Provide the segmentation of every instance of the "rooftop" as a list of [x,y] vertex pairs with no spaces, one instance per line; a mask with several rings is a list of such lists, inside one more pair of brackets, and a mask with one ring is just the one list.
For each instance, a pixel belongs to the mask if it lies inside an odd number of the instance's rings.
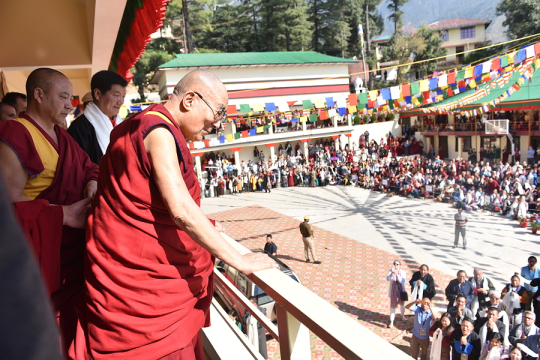
[[322,54],[311,51],[300,51],[298,52],[257,52],[235,53],[207,53],[185,54],[177,54],[176,58],[160,66],[159,69],[170,68],[197,67],[234,66],[280,65],[303,64],[356,63],[357,60],[346,59]]
[[491,24],[492,20],[472,19],[459,18],[450,19],[446,20],[438,21],[428,25],[427,27],[433,29],[440,30],[456,28],[459,28],[467,26],[481,25],[484,24],[486,28]]
[[389,35],[379,36],[373,38],[371,42],[373,43],[382,42],[387,42],[391,40],[392,34]]

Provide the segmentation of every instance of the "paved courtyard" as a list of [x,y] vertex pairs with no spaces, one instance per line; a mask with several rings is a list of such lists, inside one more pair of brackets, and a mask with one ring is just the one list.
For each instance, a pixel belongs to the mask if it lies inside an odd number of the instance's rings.
[[[526,264],[529,255],[538,253],[540,238],[519,227],[516,221],[483,213],[469,213],[468,236],[468,250],[452,249],[455,210],[448,205],[429,201],[406,199],[349,187],[326,187],[322,188],[293,188],[273,189],[271,194],[253,193],[202,200],[203,211],[222,223],[227,234],[251,249],[264,247],[266,233],[272,233],[278,248],[279,257],[297,273],[304,285],[379,335],[408,352],[410,336],[405,330],[411,323],[396,322],[396,328],[388,329],[389,310],[387,272],[395,258],[399,258],[411,275],[422,263],[429,264],[439,293],[434,300],[436,305],[443,305],[445,287],[460,268],[472,276],[473,267],[479,266],[500,287],[509,282],[510,275]],[[304,215],[309,215],[315,232],[315,244],[323,265],[306,264],[303,260],[303,246],[299,235],[298,226]],[[338,354],[312,335],[312,351],[314,359],[339,359]],[[268,342],[271,358],[279,359],[275,342]]]

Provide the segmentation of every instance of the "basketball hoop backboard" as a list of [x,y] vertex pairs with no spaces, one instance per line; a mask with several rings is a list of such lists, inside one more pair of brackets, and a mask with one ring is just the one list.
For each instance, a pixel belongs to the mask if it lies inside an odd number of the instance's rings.
[[484,120],[485,128],[485,132],[486,134],[495,135],[508,135],[509,133],[509,120]]

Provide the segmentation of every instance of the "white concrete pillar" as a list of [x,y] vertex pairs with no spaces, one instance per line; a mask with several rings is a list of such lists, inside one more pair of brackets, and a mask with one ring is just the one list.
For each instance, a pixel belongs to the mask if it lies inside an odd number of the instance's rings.
[[476,145],[477,157],[476,161],[480,161],[483,159],[480,159],[481,140],[481,136],[476,136]]
[[235,141],[234,136],[234,135],[236,132],[236,126],[234,122],[235,121],[231,121],[231,132],[233,135],[232,143],[233,142]]
[[463,157],[462,153],[463,147],[463,140],[460,136],[457,140],[458,142],[458,153],[457,151],[458,157],[462,158]]
[[333,124],[335,129],[337,129],[338,125],[336,124],[338,124],[337,120],[337,116],[333,118]]
[[349,114],[348,116],[347,114],[347,123],[349,128],[353,127],[352,126],[352,124],[353,114]]
[[340,140],[341,139],[338,138],[334,139],[335,143],[335,150],[337,151],[340,147]]
[[349,150],[353,150],[353,141],[352,136],[349,136],[348,138],[348,142]]
[[239,151],[234,151],[234,154],[235,164],[238,168],[239,169],[240,164],[240,160]]
[[269,146],[270,152],[270,158],[272,161],[272,162],[276,161],[275,148],[275,146],[271,146],[270,148]]
[[306,134],[307,128],[307,121],[308,120],[302,122],[302,130],[304,135]]
[[274,123],[273,125],[272,121],[270,121],[270,126],[268,130],[268,134],[271,135],[273,135],[274,131],[273,126],[274,128]]
[[196,167],[198,180],[201,180],[202,178],[202,169],[200,156],[195,156],[195,165]]
[[304,157],[305,155],[307,159],[309,156],[309,151],[308,142],[306,141],[307,142],[303,142],[303,147]]

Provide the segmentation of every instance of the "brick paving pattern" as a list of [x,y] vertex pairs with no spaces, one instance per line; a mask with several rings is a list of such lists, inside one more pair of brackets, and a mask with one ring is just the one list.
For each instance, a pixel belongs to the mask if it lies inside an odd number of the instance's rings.
[[[403,267],[410,275],[418,269],[419,264],[382,250],[312,225],[317,256],[322,262],[321,266],[305,262],[302,240],[298,228],[300,221],[258,205],[254,205],[236,209],[210,214],[209,217],[222,222],[227,234],[250,249],[263,248],[266,234],[271,234],[278,247],[278,257],[296,272],[303,285],[358,321],[364,326],[406,352],[410,353],[409,345],[411,334],[404,330],[412,327],[412,317],[406,317],[405,322],[397,315],[394,328],[388,329],[389,313],[388,284],[385,277],[394,260],[400,258]],[[342,359],[339,355],[313,334],[311,334],[312,359]],[[434,307],[444,305],[444,288],[454,276],[443,273],[434,269],[429,269],[436,282],[437,295],[434,299]],[[269,359],[280,359],[277,341],[268,341]]]

